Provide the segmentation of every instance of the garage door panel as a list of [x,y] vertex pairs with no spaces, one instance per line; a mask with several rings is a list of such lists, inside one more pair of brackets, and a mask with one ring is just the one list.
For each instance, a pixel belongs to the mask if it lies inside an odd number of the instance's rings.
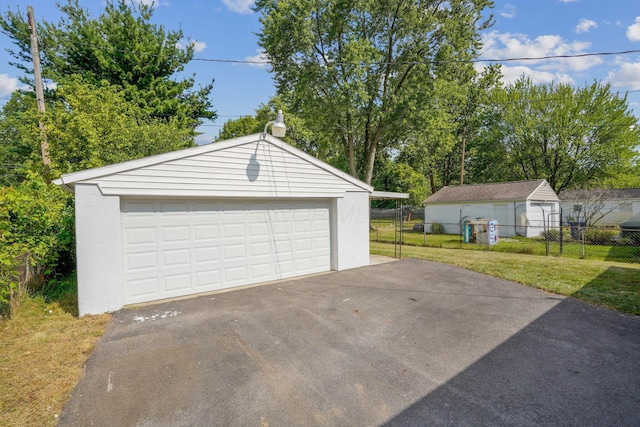
[[232,223],[228,224],[222,224],[222,239],[228,239],[238,238],[245,239],[245,223]]
[[166,250],[162,252],[163,256],[163,267],[187,266],[191,265],[191,260],[190,251],[187,247],[186,249]]
[[127,213],[130,218],[141,217],[155,217],[156,211],[156,206],[154,202],[150,201],[127,201],[126,205],[125,205],[120,209],[125,213]]
[[124,234],[124,241],[125,245],[130,245],[151,244],[155,245],[157,243],[156,238],[157,236],[156,227],[135,227],[135,226],[126,230]]
[[235,267],[224,267],[223,272],[224,270],[224,278],[226,283],[233,286],[235,285],[239,285],[247,283],[248,277],[247,270],[247,266],[237,266]]
[[219,236],[219,229],[218,225],[206,224],[197,224],[193,226],[194,232],[194,240],[197,241],[217,240]]
[[318,255],[314,256],[313,261],[314,259],[314,270],[330,263],[330,256],[328,253],[325,255]]
[[135,252],[127,254],[125,258],[127,270],[132,271],[143,270],[147,270],[157,269],[158,265],[157,258],[157,250],[145,252]]
[[166,276],[164,279],[165,291],[169,292],[173,292],[185,290],[189,290],[191,281],[191,273],[185,273],[183,274],[178,274]]
[[269,256],[270,252],[270,242],[253,242],[249,244],[251,257],[260,257]]
[[296,202],[161,201],[133,201],[124,199],[122,205],[123,241],[125,280],[125,303],[129,304],[179,296],[330,270],[330,219],[328,203],[302,201]]
[[159,291],[159,278],[146,278],[138,280],[131,280],[128,285],[127,289],[129,298],[131,299],[143,297],[153,297],[157,295]]
[[313,247],[311,236],[307,238],[297,239],[295,241],[295,248],[296,252],[301,251],[310,252],[310,254]]
[[329,252],[330,242],[330,238],[328,237],[319,237],[313,240],[314,245],[314,249],[318,250],[322,250],[324,252]]
[[328,233],[329,231],[329,223],[328,218],[321,218],[323,219],[315,220],[313,223],[313,230],[316,232],[324,232]]
[[271,262],[267,262],[265,263],[252,265],[250,269],[251,273],[251,278],[260,281],[264,281],[268,280],[272,277]]
[[220,283],[220,271],[217,269],[213,270],[199,271],[195,273],[195,285],[196,289],[203,289],[208,290],[219,285]]
[[195,265],[215,262],[219,262],[219,247],[201,247],[194,249],[195,255]]
[[169,242],[167,243],[176,242],[188,242],[190,239],[189,231],[189,227],[185,225],[176,225],[172,226],[162,226],[161,229],[162,243]]
[[284,259],[286,260],[282,260],[274,265],[275,273],[281,277],[293,277],[295,274],[295,272],[293,260],[289,259]]
[[268,238],[269,236],[269,231],[265,224],[264,220],[261,222],[257,222],[256,220],[252,220],[252,221],[249,225],[249,232],[252,237],[253,238],[257,238],[261,237]]
[[238,260],[244,261],[246,258],[246,246],[243,242],[242,244],[228,244],[223,247],[224,256],[223,258],[223,262],[232,262]]

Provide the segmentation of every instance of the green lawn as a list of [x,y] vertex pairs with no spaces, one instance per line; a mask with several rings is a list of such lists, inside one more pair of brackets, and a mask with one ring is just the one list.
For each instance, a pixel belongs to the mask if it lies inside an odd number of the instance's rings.
[[[476,251],[415,246],[402,246],[402,256],[406,257],[436,261],[450,264],[559,294],[570,296],[597,305],[607,307],[631,314],[640,315],[640,265],[600,260],[534,256],[493,251]],[[371,253],[389,256],[394,256],[394,244],[371,242]]]
[[[481,251],[487,251],[546,256],[546,246],[543,239],[534,239],[521,237],[501,238],[498,244],[489,247],[485,245],[462,243],[460,235],[426,234],[418,232],[409,231],[415,222],[404,224],[403,243],[410,245],[424,246],[440,248],[463,249]],[[577,259],[584,258],[596,260],[615,261],[621,262],[640,263],[640,246],[584,245],[584,251],[582,245],[567,238],[563,243],[561,247],[559,242],[549,242],[549,251],[550,255]],[[370,241],[387,242],[400,241],[392,221],[373,221],[370,233]]]

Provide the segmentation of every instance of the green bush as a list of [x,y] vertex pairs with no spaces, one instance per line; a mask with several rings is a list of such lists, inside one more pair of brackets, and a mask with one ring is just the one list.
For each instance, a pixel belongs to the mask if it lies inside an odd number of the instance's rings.
[[431,224],[431,233],[434,234],[444,234],[445,232],[445,230],[443,224],[435,222]]
[[632,239],[628,237],[623,237],[618,240],[618,245],[621,246],[630,246],[634,245],[634,243]]
[[549,229],[549,230],[545,232],[544,231],[539,235],[543,238],[542,239],[555,242],[556,241],[560,241],[560,230],[558,229]]
[[586,242],[592,245],[602,245],[609,246],[615,244],[614,237],[619,235],[619,230],[604,229],[594,228],[590,228],[586,230],[585,237]]
[[[73,270],[74,230],[73,200],[71,195],[53,185],[47,185],[37,175],[31,175],[17,187],[0,188],[0,310],[4,311],[4,317],[22,291],[42,291],[47,281],[66,275]],[[25,265],[34,275],[28,284],[30,288],[19,287],[20,282],[24,280]]]

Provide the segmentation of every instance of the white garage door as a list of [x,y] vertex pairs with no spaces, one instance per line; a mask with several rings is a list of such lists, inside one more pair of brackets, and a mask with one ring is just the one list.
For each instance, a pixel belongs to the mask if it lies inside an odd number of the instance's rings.
[[192,294],[330,270],[330,218],[328,202],[303,201],[259,202],[148,200],[123,200],[121,205],[123,230],[124,294],[125,305]]

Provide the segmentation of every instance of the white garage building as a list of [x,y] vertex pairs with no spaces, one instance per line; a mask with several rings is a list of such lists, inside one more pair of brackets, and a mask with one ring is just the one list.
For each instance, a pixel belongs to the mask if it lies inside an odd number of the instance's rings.
[[369,265],[369,198],[373,188],[270,135],[257,134],[239,138],[65,175],[54,182],[75,193],[79,312],[81,316],[116,310],[129,305],[316,273]]

